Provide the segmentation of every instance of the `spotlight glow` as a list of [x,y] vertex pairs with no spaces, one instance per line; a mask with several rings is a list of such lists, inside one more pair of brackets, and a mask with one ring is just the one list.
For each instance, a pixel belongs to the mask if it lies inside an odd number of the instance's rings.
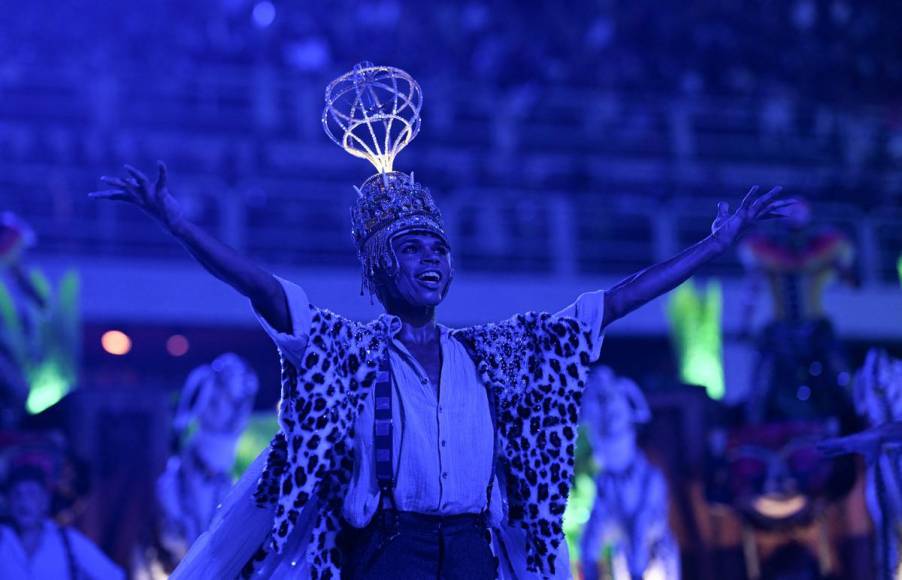
[[265,28],[271,25],[275,19],[276,13],[275,7],[270,1],[263,1],[258,3],[254,6],[252,15],[254,23],[260,28]]
[[168,337],[166,344],[166,349],[169,354],[174,357],[179,357],[185,355],[188,351],[190,347],[190,344],[188,340],[185,336],[178,334]]
[[132,342],[129,336],[123,332],[118,330],[109,330],[102,335],[101,340],[101,344],[103,348],[107,353],[118,356],[127,354],[132,349]]

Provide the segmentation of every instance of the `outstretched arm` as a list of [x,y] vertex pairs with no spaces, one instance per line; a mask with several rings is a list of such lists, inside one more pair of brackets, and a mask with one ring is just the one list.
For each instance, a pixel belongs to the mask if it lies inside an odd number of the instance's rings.
[[758,186],[753,186],[745,197],[736,212],[729,214],[729,205],[722,202],[717,204],[717,215],[712,226],[712,234],[668,260],[645,269],[624,280],[605,292],[604,327],[684,282],[706,263],[719,256],[736,242],[743,234],[760,221],[784,216],[782,211],[795,201],[777,199],[783,188],[776,187],[764,194],[758,194]]
[[281,332],[291,332],[291,319],[284,291],[274,276],[185,218],[181,206],[168,190],[166,166],[158,161],[158,175],[153,182],[145,174],[129,165],[124,166],[130,177],[102,177],[101,181],[110,188],[89,194],[91,198],[124,201],[138,206],[178,240],[199,263],[210,273],[250,299],[254,307],[272,327]]
[[824,439],[817,444],[818,449],[827,456],[834,457],[846,454],[859,454],[865,457],[867,463],[872,463],[879,455],[884,445],[902,443],[902,422],[894,421],[847,436]]

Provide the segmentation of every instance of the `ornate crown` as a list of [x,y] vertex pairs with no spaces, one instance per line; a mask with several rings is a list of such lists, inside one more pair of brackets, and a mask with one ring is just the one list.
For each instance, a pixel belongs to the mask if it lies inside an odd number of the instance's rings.
[[357,201],[351,209],[352,235],[359,252],[363,250],[369,241],[380,232],[385,232],[389,237],[402,230],[419,229],[432,232],[445,238],[444,223],[442,217],[428,189],[421,184],[415,182],[412,173],[409,175],[399,172],[372,175],[360,188],[354,188],[358,193]]
[[322,119],[325,131],[332,140],[350,154],[369,160],[379,171],[356,189],[357,197],[351,209],[352,234],[363,269],[365,286],[374,292],[376,271],[393,275],[398,263],[391,248],[391,239],[400,232],[413,230],[433,233],[448,243],[442,217],[428,189],[414,180],[413,176],[392,170],[394,158],[419,132],[422,95],[420,87],[410,75],[400,69],[363,62],[328,85],[325,94],[325,106]]
[[327,86],[325,93],[325,105],[322,117],[324,129],[330,139],[350,154],[370,161],[380,173],[391,173],[395,156],[417,136],[421,125],[420,110],[422,106],[422,92],[417,82],[405,71],[393,67],[376,66],[369,62],[362,62]]

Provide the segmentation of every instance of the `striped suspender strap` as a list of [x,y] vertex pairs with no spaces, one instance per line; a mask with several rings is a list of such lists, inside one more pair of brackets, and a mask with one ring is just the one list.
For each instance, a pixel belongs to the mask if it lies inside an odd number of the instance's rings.
[[394,508],[393,436],[391,378],[389,356],[389,348],[387,344],[384,355],[381,362],[374,387],[375,404],[374,409],[374,436],[375,470],[378,485],[382,495],[382,505],[389,501]]
[[483,513],[488,515],[491,503],[493,486],[497,472],[498,438],[497,415],[495,403],[491,390],[486,387],[485,392],[487,397],[493,431],[492,465],[489,479],[486,490],[486,501]]

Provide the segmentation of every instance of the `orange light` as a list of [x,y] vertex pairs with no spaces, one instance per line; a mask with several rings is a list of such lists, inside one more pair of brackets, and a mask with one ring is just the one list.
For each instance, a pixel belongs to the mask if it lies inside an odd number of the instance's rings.
[[184,335],[177,334],[169,337],[166,343],[166,350],[171,356],[178,357],[182,356],[187,353],[190,347],[190,343]]
[[119,356],[127,354],[132,349],[132,342],[129,336],[123,332],[118,330],[109,330],[102,335],[101,340],[101,344],[104,350],[110,354]]

